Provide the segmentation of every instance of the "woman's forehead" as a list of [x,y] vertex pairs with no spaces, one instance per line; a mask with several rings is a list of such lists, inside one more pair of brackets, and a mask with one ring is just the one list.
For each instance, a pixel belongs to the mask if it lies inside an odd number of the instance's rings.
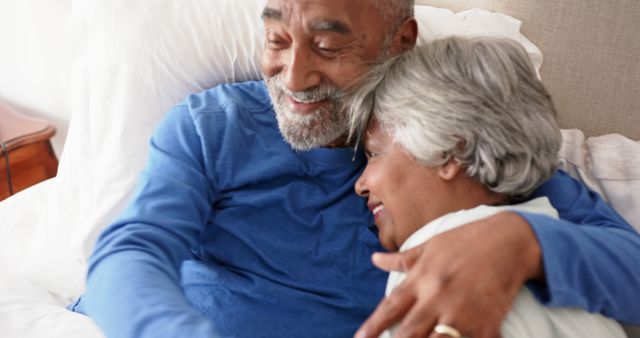
[[365,133],[364,140],[365,147],[369,148],[372,147],[382,147],[387,145],[391,143],[392,139],[391,135],[381,126],[377,119],[373,118],[369,121],[369,123]]

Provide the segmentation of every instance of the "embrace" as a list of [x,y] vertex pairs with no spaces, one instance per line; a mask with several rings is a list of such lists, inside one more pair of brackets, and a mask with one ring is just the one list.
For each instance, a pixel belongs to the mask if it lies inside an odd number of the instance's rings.
[[[109,337],[377,337],[384,332],[400,337],[495,337],[525,330],[517,314],[532,314],[557,334],[572,325],[614,336],[622,332],[616,321],[640,324],[640,306],[635,302],[640,274],[635,258],[640,256],[640,235],[597,195],[555,167],[560,142],[553,105],[520,45],[498,38],[448,38],[415,48],[418,31],[411,0],[269,0],[262,13],[267,38],[261,61],[265,80],[223,85],[190,96],[167,113],[151,140],[151,155],[128,207],[100,237],[90,262],[87,289],[73,310],[88,314]],[[575,308],[567,313],[551,308]]]

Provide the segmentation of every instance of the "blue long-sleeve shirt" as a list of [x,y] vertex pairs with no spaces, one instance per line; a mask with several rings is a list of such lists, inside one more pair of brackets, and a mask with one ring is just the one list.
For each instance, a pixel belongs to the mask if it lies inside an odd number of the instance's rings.
[[520,213],[532,227],[540,243],[545,274],[545,283],[527,283],[530,289],[543,304],[556,307],[575,307],[602,314],[628,324],[640,325],[640,236],[631,226],[596,193],[590,190],[561,170],[532,194],[531,198],[547,196],[558,211],[561,219],[554,220],[544,215]]
[[[78,308],[89,314],[109,337],[284,337],[293,336],[350,337],[382,298],[387,275],[370,264],[370,254],[382,250],[377,240],[371,215],[362,199],[353,193],[353,185],[365,165],[362,154],[353,154],[351,149],[320,149],[296,153],[285,143],[279,132],[268,94],[262,82],[248,82],[240,84],[224,85],[191,96],[167,114],[152,137],[149,163],[141,176],[133,199],[123,215],[100,236],[91,259],[86,292]],[[591,224],[578,226],[572,223],[525,215],[534,228],[543,250],[547,285],[532,287],[540,298],[553,305],[576,305],[631,322],[640,322],[640,305],[633,301],[640,276],[636,257],[640,257],[640,237],[599,198],[561,172],[539,190],[550,198],[563,217],[573,222]]]

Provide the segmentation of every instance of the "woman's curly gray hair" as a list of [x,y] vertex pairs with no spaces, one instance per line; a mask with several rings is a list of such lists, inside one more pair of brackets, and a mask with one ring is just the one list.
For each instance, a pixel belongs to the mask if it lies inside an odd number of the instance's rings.
[[375,118],[386,132],[413,156],[426,165],[433,166],[441,165],[452,158],[465,166],[467,174],[494,191],[516,198],[528,195],[555,172],[561,139],[555,117],[556,113],[550,96],[539,79],[525,50],[516,41],[494,37],[451,37],[431,42],[375,67],[361,83],[357,92],[352,95],[350,105],[351,136],[360,135],[366,128],[371,117]]

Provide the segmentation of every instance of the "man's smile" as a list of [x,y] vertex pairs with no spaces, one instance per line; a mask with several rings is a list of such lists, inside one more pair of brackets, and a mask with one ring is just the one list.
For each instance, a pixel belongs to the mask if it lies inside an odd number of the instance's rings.
[[315,99],[304,100],[298,99],[288,95],[286,95],[287,102],[290,106],[292,111],[302,114],[309,114],[315,112],[322,107],[331,104],[329,100],[325,98],[319,100]]

